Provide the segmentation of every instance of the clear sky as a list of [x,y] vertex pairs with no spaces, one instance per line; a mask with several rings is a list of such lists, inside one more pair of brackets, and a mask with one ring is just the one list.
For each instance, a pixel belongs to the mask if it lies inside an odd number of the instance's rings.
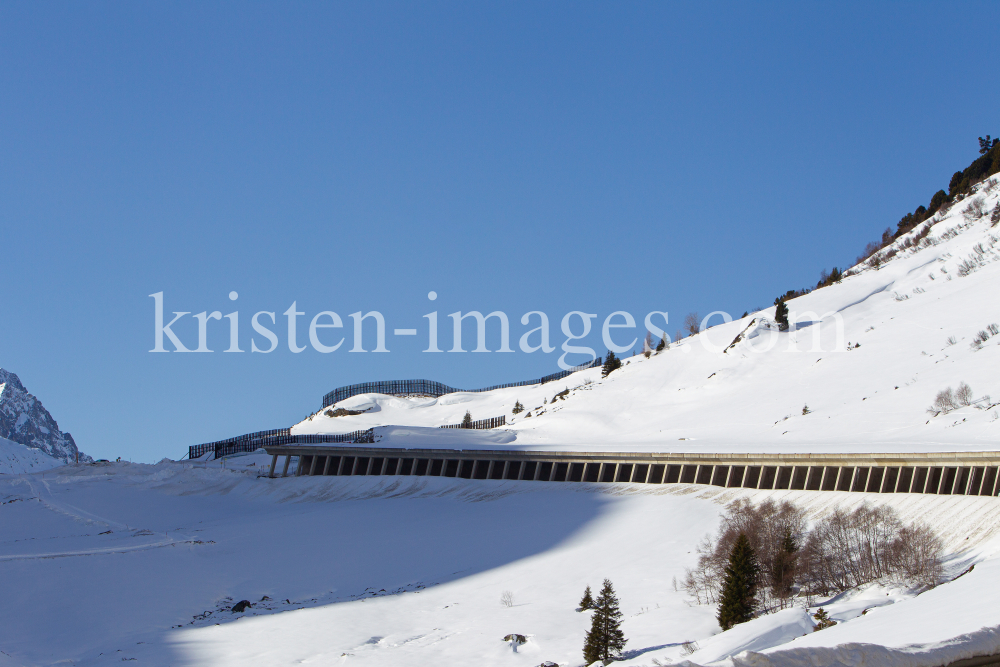
[[[993,33],[1000,11],[998,3],[247,3],[0,3],[0,366],[15,372],[91,456],[149,461],[180,457],[190,444],[293,423],[320,406],[322,395],[340,385],[379,379],[428,378],[469,389],[558,371],[562,317],[571,310],[597,314],[585,344],[604,354],[600,325],[613,310],[635,315],[637,330],[614,332],[616,342],[641,336],[645,313],[668,310],[672,335],[688,312],[728,311],[737,317],[789,289],[814,285],[823,267],[848,266],[867,243],[942,187],[977,155],[977,136],[1000,133]],[[450,312],[506,312],[515,353],[428,353],[428,313],[438,312],[439,348],[453,346]],[[155,353],[154,293],[161,292],[166,312],[239,314],[239,353],[228,353],[230,320],[207,320],[207,353]],[[352,313],[375,311],[385,316],[387,353],[354,352]],[[550,318],[552,353],[520,351],[521,315],[542,310]],[[320,311],[337,312],[345,328],[316,330],[321,346],[346,340],[336,352],[322,353],[309,344],[309,324]],[[259,311],[275,313],[278,347],[269,354],[267,338],[253,332],[250,319]],[[186,347],[198,347],[198,323],[187,314],[171,329]],[[296,305],[300,353],[289,351],[286,310]],[[475,348],[474,322],[466,320],[464,349]],[[499,348],[496,320],[491,320],[487,348]],[[395,328],[416,328],[417,336],[396,336]],[[362,346],[374,349],[374,326]]]

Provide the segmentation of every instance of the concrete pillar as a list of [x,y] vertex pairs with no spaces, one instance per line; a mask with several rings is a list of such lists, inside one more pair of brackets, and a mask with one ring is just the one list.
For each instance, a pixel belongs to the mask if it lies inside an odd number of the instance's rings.
[[325,462],[322,473],[323,476],[327,476],[329,473],[329,469],[331,465],[333,458],[332,456],[328,456],[325,458]]
[[968,494],[971,495],[979,495],[985,478],[985,467],[983,467],[979,473],[979,482],[975,484],[976,471],[981,469],[977,466],[972,468],[970,472],[970,476]]
[[335,474],[339,476],[343,474],[342,470],[343,470],[345,456],[340,456],[339,459],[336,473]]
[[278,456],[278,454],[272,455],[272,459],[268,476],[270,478],[274,478],[274,472]]
[[494,466],[495,462],[492,460],[490,460],[487,467],[486,479],[491,479]]
[[291,457],[291,455],[286,455],[284,464],[283,468],[282,477],[286,477],[287,475]]
[[297,466],[295,474],[296,477],[302,475],[303,461],[304,457],[301,455],[299,455],[298,458]]
[[509,459],[508,461],[504,461],[503,466],[503,470],[501,475],[501,479],[507,479],[507,476],[510,464],[510,463]]
[[316,470],[319,457],[313,454],[311,461],[310,469],[309,470],[308,475],[311,476],[315,475]]

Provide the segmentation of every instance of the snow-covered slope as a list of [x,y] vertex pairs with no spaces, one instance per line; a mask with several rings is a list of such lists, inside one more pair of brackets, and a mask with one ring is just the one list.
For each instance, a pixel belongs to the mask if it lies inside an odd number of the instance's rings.
[[[909,249],[903,247],[923,226],[895,242],[896,255],[877,269],[866,266],[841,282],[789,301],[791,331],[778,333],[770,324],[774,308],[704,330],[647,359],[640,355],[627,358],[627,364],[602,381],[599,368],[580,372],[554,383],[479,393],[456,393],[433,399],[366,394],[344,400],[337,406],[368,411],[356,416],[329,417],[322,411],[295,426],[292,433],[342,433],[378,425],[435,426],[460,422],[467,409],[475,419],[505,415],[516,438],[507,448],[690,451],[846,451],[988,450],[1000,448],[1000,415],[993,403],[1000,400],[1000,329],[989,327],[1000,322],[1000,225],[992,226],[989,215],[973,220],[963,215],[968,199],[935,218],[926,240]],[[939,391],[968,383],[976,403],[936,417],[927,412]],[[995,176],[978,192],[988,212],[998,203],[1000,193]],[[511,410],[518,399],[529,411],[513,417]],[[553,403],[553,396],[567,387],[571,394]],[[980,331],[989,337],[980,346],[973,343]],[[728,347],[742,333],[740,343]]]
[[[577,667],[590,615],[575,610],[584,588],[610,578],[621,598],[628,665],[650,667],[684,659],[683,642],[695,642],[699,650],[690,657],[705,665],[746,649],[763,652],[874,641],[889,647],[935,642],[1000,624],[1000,611],[987,594],[1000,586],[1000,507],[995,498],[727,489],[681,485],[579,484],[429,478],[258,477],[270,458],[259,454],[215,462],[65,466],[47,472],[0,479],[0,572],[5,588],[0,613],[0,665],[281,665],[536,666],[546,661]],[[696,560],[695,546],[705,533],[713,532],[723,504],[738,498],[787,498],[801,504],[814,519],[838,505],[848,509],[863,501],[893,506],[904,521],[924,520],[939,530],[951,558],[946,566],[951,577],[976,563],[974,571],[920,596],[897,588],[873,587],[822,603],[841,624],[814,634],[803,609],[793,609],[719,634],[714,607],[693,605],[674,584]],[[529,637],[516,653],[502,638],[512,632]],[[255,605],[241,614],[230,608],[244,598]],[[977,646],[1000,646],[997,631]],[[512,607],[500,604],[503,591],[513,594]],[[853,663],[915,665],[919,662]]]
[[[34,448],[41,450],[50,456],[68,463],[76,461],[78,450],[71,434],[60,431],[56,422],[38,399],[27,391],[16,374],[0,368],[0,437]],[[80,453],[80,461],[91,461],[90,457]]]
[[4,438],[0,438],[0,474],[20,474],[45,470],[64,465],[63,461],[54,458],[39,449],[31,448],[21,444],[13,442]]

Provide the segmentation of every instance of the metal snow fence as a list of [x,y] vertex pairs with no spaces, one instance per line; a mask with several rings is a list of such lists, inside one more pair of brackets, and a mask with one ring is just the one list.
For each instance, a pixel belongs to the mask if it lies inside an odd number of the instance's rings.
[[437,397],[447,394],[459,392],[477,393],[507,388],[543,384],[564,378],[575,372],[596,367],[602,365],[602,360],[599,358],[566,371],[561,371],[536,379],[497,385],[476,389],[464,389],[454,388],[439,382],[423,379],[381,381],[361,383],[338,388],[323,396],[323,408],[326,408],[350,397],[361,394],[374,393],[393,395],[423,395]]
[[211,451],[216,459],[236,453],[252,452],[268,446],[347,443],[374,444],[374,432],[373,428],[342,434],[325,434],[291,435],[289,428],[251,433],[221,441],[197,445],[189,447],[189,459],[197,458]]
[[439,426],[440,428],[449,429],[460,429],[464,428],[473,429],[489,429],[498,428],[505,425],[507,416],[503,415],[498,417],[484,419],[471,422],[471,424],[467,426],[463,424],[452,424]]

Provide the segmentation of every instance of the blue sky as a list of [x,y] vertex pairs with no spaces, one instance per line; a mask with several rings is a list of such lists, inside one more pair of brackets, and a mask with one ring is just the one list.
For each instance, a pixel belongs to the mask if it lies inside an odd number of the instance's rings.
[[[792,288],[814,285],[822,268],[849,265],[865,244],[929,197],[977,155],[977,135],[996,134],[997,82],[988,54],[1000,7],[994,3],[422,3],[4,3],[0,6],[0,239],[3,273],[0,365],[16,373],[92,456],[149,461],[181,456],[190,444],[293,423],[318,407],[323,393],[343,384],[380,379],[428,378],[467,388],[540,376],[557,370],[562,315],[577,310],[598,315],[587,343],[603,354],[600,323],[616,309],[642,319],[649,310],[670,311],[670,334],[690,311],[725,310],[737,316]],[[426,313],[438,311],[441,349],[451,348],[451,312],[503,310],[509,316],[514,350],[528,310],[549,314],[556,353],[426,353]],[[156,292],[163,292],[166,311],[240,313],[240,347],[250,350],[253,313],[275,312],[280,346],[271,354],[228,354],[228,320],[208,322],[210,354],[153,353]],[[289,352],[282,313],[295,301],[299,311],[299,345],[308,345],[308,323],[319,311],[335,311],[344,321],[347,342],[334,353]],[[374,310],[386,316],[389,354],[351,353],[352,312]],[[197,346],[197,327],[190,315],[174,328],[186,346]],[[419,328],[416,338],[392,336],[393,328]],[[475,338],[469,321],[465,349]]]

